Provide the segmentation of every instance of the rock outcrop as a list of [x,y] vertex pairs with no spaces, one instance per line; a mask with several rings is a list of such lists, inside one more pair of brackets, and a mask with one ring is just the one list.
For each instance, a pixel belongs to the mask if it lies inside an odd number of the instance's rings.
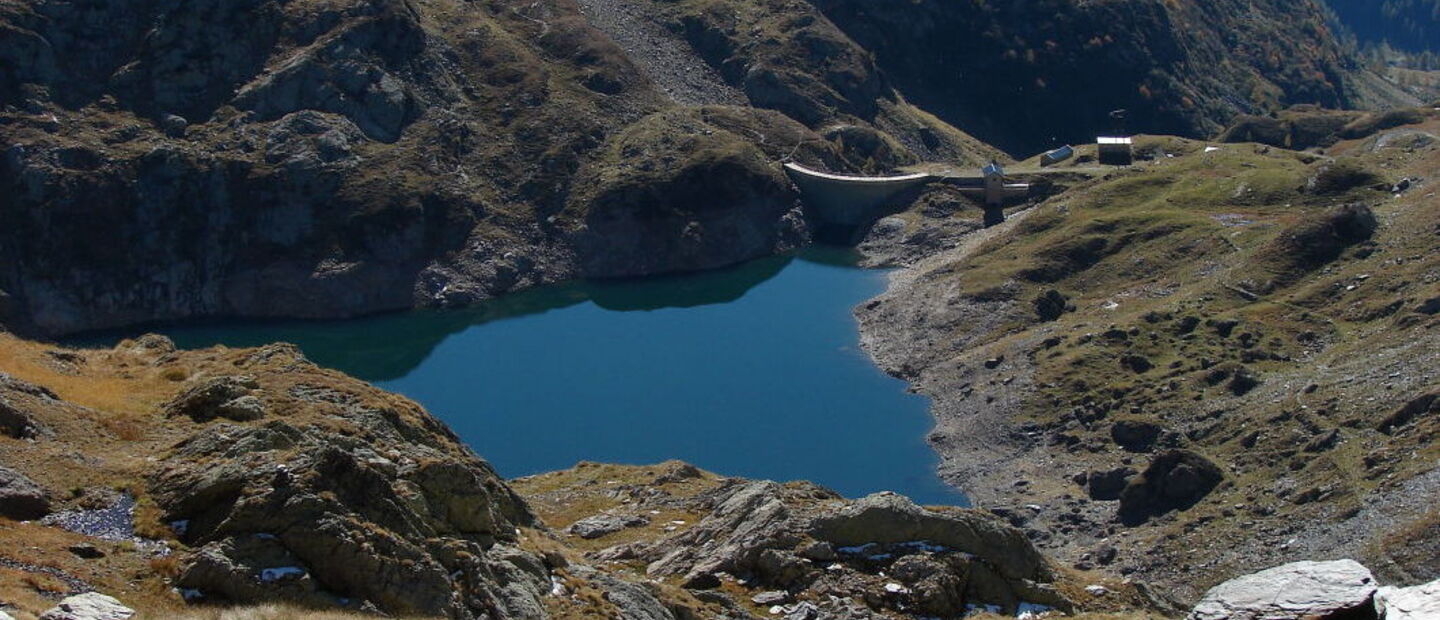
[[1187,620],[1277,620],[1293,618],[1313,618],[1317,620],[1338,620],[1349,618],[1375,617],[1374,598],[1378,585],[1370,571],[1353,560],[1341,560],[1330,562],[1296,562],[1230,580],[1211,589],[1199,602],[1189,616]]
[[196,422],[205,422],[218,418],[225,418],[237,421],[259,420],[264,414],[264,405],[251,393],[260,386],[253,377],[239,376],[225,376],[207,379],[187,389],[162,407],[167,416],[187,416]]
[[40,615],[39,620],[127,620],[135,616],[136,612],[122,604],[118,599],[95,592],[90,592],[65,598],[55,607]]
[[277,599],[327,606],[375,607],[388,613],[469,617],[542,618],[541,596],[550,588],[544,560],[517,548],[516,528],[534,523],[525,507],[484,462],[456,450],[452,436],[414,406],[380,407],[365,405],[358,395],[336,391],[310,392],[296,386],[291,397],[313,406],[337,408],[336,414],[351,421],[364,438],[362,442],[323,428],[277,421],[256,427],[213,422],[176,446],[150,478],[150,493],[171,523],[183,523],[181,539],[198,550],[176,581],[204,596],[234,601]]
[[[703,108],[668,111],[645,118],[620,134],[608,148],[605,160],[581,173],[569,212],[577,221],[573,235],[581,273],[590,276],[636,276],[720,267],[808,244],[809,233],[797,194],[784,174],[773,163],[783,149],[808,147],[806,154],[838,161],[834,151],[814,148],[824,141],[802,126],[778,114],[733,108]],[[752,143],[754,135],[766,136],[761,146]]]
[[1440,581],[1434,581],[1429,583],[1407,587],[1384,586],[1379,589],[1375,596],[1376,607],[1384,620],[1423,620],[1429,618],[1440,618]]
[[50,430],[38,421],[29,408],[45,403],[52,403],[58,400],[54,393],[46,389],[15,378],[0,372],[0,434],[19,439],[31,439],[50,435]]
[[51,499],[49,493],[25,475],[7,467],[0,466],[0,516],[17,520],[30,520],[42,518],[51,512]]
[[[728,483],[698,498],[710,510],[693,528],[639,547],[623,547],[601,552],[599,557],[629,556],[648,561],[647,573],[655,577],[678,576],[689,586],[703,588],[716,586],[724,574],[748,579],[753,586],[863,601],[876,608],[917,610],[926,615],[949,616],[964,613],[968,605],[993,605],[1013,611],[1024,601],[1065,608],[1070,603],[1049,585],[1054,579],[1050,567],[1021,532],[989,513],[958,509],[937,511],[921,508],[902,496],[884,493],[844,502],[830,492],[810,485],[782,485],[766,481]],[[890,575],[889,581],[877,580],[877,574]]]
[[1218,466],[1200,454],[1184,450],[1173,450],[1158,455],[1142,473],[1129,481],[1119,495],[1120,504],[1119,511],[1121,520],[1130,524],[1140,523],[1151,517],[1175,510],[1184,510],[1199,502],[1224,479],[1224,473]]

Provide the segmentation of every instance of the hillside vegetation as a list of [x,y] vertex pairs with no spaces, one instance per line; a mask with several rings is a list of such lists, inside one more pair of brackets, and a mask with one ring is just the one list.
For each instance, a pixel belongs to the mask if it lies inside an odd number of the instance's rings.
[[[1434,369],[1440,301],[1440,200],[1430,176],[1440,160],[1439,122],[1430,111],[1413,124],[1337,142],[1323,156],[1249,143],[1218,146],[1158,138],[1141,140],[1140,151],[1153,159],[1075,188],[1029,210],[983,243],[938,252],[912,268],[887,295],[860,310],[869,348],[887,366],[936,399],[937,428],[931,437],[948,478],[1030,527],[1032,536],[1084,566],[1103,565],[1157,579],[1186,597],[1238,572],[1299,558],[1360,557],[1374,561],[1385,576],[1424,582],[1440,573],[1433,559],[1422,560],[1411,533],[1432,529],[1436,456],[1434,402],[1440,380]],[[1177,469],[1188,482],[1167,487]]]

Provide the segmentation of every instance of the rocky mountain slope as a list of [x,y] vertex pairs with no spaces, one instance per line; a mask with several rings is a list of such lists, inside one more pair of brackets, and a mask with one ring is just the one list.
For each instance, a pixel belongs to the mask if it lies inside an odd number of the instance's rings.
[[[976,233],[979,210],[942,187],[919,192],[909,210],[876,224],[862,248],[876,261],[906,265],[889,292],[858,311],[869,351],[888,369],[934,399],[943,472],[988,509],[922,508],[893,495],[847,500],[814,485],[727,479],[678,464],[641,468],[593,465],[507,483],[419,406],[309,363],[292,347],[184,352],[153,336],[103,351],[72,351],[0,333],[0,598],[25,617],[83,590],[101,589],[156,617],[204,612],[183,601],[276,605],[281,615],[309,610],[462,618],[882,618],[1044,607],[1129,618],[1168,613],[1229,577],[1289,560],[1361,558],[1387,583],[1406,586],[1436,579],[1436,325],[1440,302],[1435,169],[1440,168],[1440,124],[1430,108],[1371,115],[1300,108],[1263,116],[1289,103],[1362,104],[1387,88],[1359,71],[1325,28],[1313,1],[1205,2],[854,3],[847,0],[498,0],[0,1],[0,323],[30,336],[208,316],[334,317],[424,305],[461,305],[548,281],[706,269],[808,244],[815,231],[778,162],[873,173],[934,159],[965,167],[1008,156],[957,127],[1014,151],[1093,135],[1122,107],[1131,126],[1190,135],[1141,139],[1139,166],[1098,170],[1090,147],[1007,224]],[[1244,112],[1217,147],[1194,141]]]
[[1326,4],[1334,13],[1339,21],[1363,44],[1376,44],[1385,43],[1398,49],[1413,52],[1431,52],[1440,53],[1440,3],[1433,0],[1385,0],[1377,1],[1355,0],[1326,0]]
[[[1440,158],[1440,120],[1427,108],[1399,127],[1370,118],[1350,121],[1370,129],[1332,143],[1323,153],[1291,151],[1252,142],[1215,146],[1172,138],[1142,138],[1140,164],[1104,175],[1015,215],[1005,224],[953,247],[932,246],[896,277],[888,293],[858,309],[867,347],[890,371],[934,398],[937,425],[929,440],[942,456],[943,474],[1077,567],[1100,567],[1145,577],[1188,600],[1226,577],[1290,560],[1362,558],[1385,578],[1414,584],[1440,577],[1434,554],[1436,459],[1434,405],[1440,379],[1433,370],[1440,303],[1440,203],[1432,177]],[[921,211],[883,219],[867,246],[879,256],[894,244],[926,243],[942,225]]]
[[1019,530],[985,511],[941,507],[923,508],[891,493],[850,501],[816,485],[722,478],[676,462],[644,468],[582,464],[575,469],[505,483],[437,420],[408,400],[311,364],[288,344],[245,350],[179,351],[158,335],[124,342],[112,350],[67,350],[0,336],[0,537],[0,611],[29,619],[64,597],[97,589],[154,618],[184,616],[196,605],[273,603],[332,611],[379,612],[405,617],[492,618],[751,618],[768,616],[773,605],[836,617],[877,619],[918,612],[951,617],[984,605],[1012,612],[1022,605],[1108,608],[1140,602],[1133,588],[1112,582],[1116,595],[1100,602],[1082,589],[1092,578],[1054,567]]
[[[915,156],[879,137],[871,122],[885,121],[928,136],[928,149],[977,162],[992,151],[904,104],[859,51],[823,20],[795,30],[851,51],[851,68],[792,65],[787,76],[748,88],[754,107],[690,108],[681,107],[568,1],[480,5],[462,2],[385,0],[286,3],[10,2],[1,3],[0,123],[4,136],[0,288],[9,324],[45,334],[133,323],[202,316],[340,316],[420,305],[458,304],[577,274],[620,275],[716,266],[786,249],[808,238],[794,197],[773,163],[787,157],[827,168],[865,168],[878,147],[894,148],[906,162]],[[854,82],[854,88],[809,104],[817,78]],[[733,226],[755,230],[753,244],[716,244]],[[679,257],[636,243],[672,239]],[[744,62],[763,77],[765,57]],[[668,193],[677,184],[694,187],[686,197]],[[633,263],[638,254],[657,255],[651,263]],[[690,226],[712,212],[722,219]],[[811,128],[840,132],[827,140]],[[803,123],[765,108],[780,108]]]
[[57,334],[153,321],[220,316],[334,317],[422,305],[460,305],[526,286],[582,275],[609,277],[711,267],[791,248],[811,232],[776,164],[786,158],[829,169],[874,172],[926,159],[970,165],[1005,156],[954,127],[959,122],[1014,150],[1093,135],[1111,108],[1132,108],[1133,126],[1191,134],[1208,132],[1228,116],[1291,102],[1350,104],[1351,71],[1309,2],[1213,3],[1114,2],[1017,4],[1009,13],[980,4],[914,4],[879,12],[846,2],[612,0],[472,3],[455,0],[395,0],[196,2],[6,0],[0,3],[0,218],[0,321],[32,333]]
[[[1071,0],[985,3],[820,0],[815,3],[847,33],[876,54],[877,62],[916,104],[994,144],[1025,155],[1069,143],[1086,143],[1097,135],[1124,130],[1201,137],[1215,132],[1234,116],[1304,102],[1335,108],[1361,106],[1365,97],[1355,89],[1361,74],[1325,26],[1323,13],[1314,2],[1161,2],[1149,0],[1078,2]],[[1128,111],[1124,122],[1108,117],[1115,109]]]

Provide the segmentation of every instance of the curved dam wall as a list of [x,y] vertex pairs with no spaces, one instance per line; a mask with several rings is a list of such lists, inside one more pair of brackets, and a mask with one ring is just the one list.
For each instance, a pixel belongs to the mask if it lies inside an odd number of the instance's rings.
[[785,170],[801,192],[806,207],[812,215],[827,223],[848,226],[856,226],[867,223],[881,215],[880,211],[889,199],[903,191],[928,183],[937,177],[927,174],[916,174],[886,177],[872,177],[839,175],[817,171],[794,163],[785,163]]

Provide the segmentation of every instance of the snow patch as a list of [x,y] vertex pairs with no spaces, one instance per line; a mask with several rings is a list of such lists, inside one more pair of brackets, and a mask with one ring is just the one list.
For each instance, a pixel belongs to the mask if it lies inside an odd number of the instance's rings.
[[307,573],[303,568],[292,566],[277,567],[262,569],[260,573],[260,578],[262,582],[269,583],[287,579],[304,577]]

